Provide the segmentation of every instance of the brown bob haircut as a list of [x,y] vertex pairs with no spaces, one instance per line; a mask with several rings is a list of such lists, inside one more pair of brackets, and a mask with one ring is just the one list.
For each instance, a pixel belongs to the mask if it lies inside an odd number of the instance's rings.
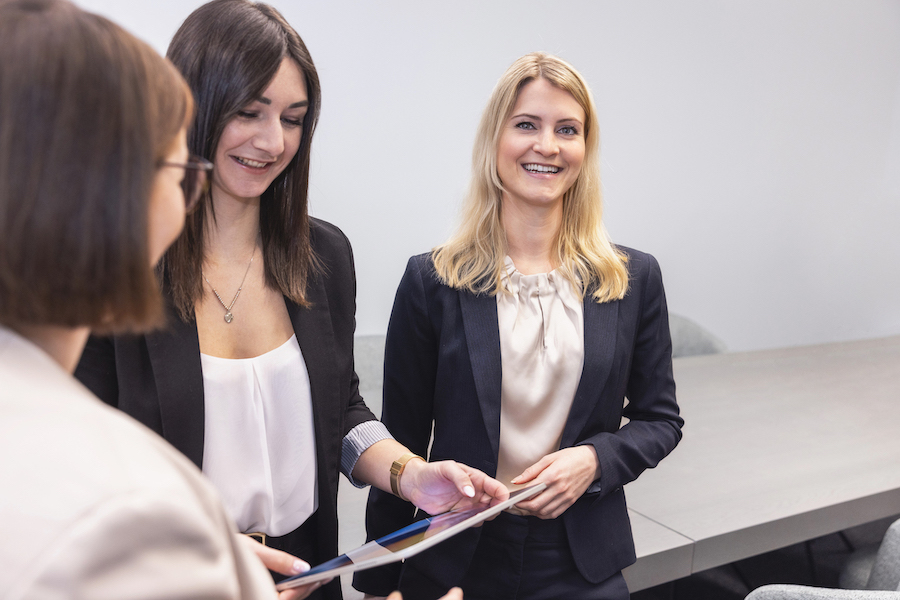
[[[262,196],[260,202],[260,227],[264,259],[266,283],[299,305],[308,305],[305,282],[316,264],[309,240],[308,187],[311,142],[320,111],[320,85],[313,61],[303,41],[277,10],[266,4],[240,0],[214,0],[197,9],[188,16],[171,41],[166,55],[181,71],[196,98],[197,115],[187,138],[191,153],[212,160],[225,126],[240,111],[261,96],[276,74],[284,58],[292,58],[305,77],[309,107],[303,120],[300,146],[295,157]],[[180,317],[188,323],[194,319],[194,305],[203,295],[202,269],[206,220],[215,217],[211,208],[211,197],[208,192],[201,200],[200,209],[188,216],[184,232],[165,255],[161,263],[164,285],[171,294]]]
[[162,304],[148,249],[149,200],[159,162],[171,151],[178,133],[192,115],[191,94],[176,69],[145,44],[105,18],[85,12],[66,0],[0,0],[0,155],[0,322],[10,326],[22,325],[89,326],[98,331],[142,331],[162,320]]

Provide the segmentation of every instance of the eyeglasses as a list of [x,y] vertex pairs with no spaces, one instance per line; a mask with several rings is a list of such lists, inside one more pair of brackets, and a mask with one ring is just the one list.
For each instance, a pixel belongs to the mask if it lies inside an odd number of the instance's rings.
[[192,155],[188,159],[188,163],[179,163],[163,161],[159,162],[160,167],[166,166],[171,167],[181,168],[185,170],[185,176],[181,183],[184,194],[186,212],[189,213],[195,208],[200,198],[209,189],[209,173],[211,173],[214,167],[212,163],[201,157]]

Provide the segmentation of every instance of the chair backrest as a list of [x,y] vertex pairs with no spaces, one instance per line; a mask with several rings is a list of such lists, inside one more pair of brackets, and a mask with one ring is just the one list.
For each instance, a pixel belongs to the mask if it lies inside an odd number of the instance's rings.
[[867,585],[865,589],[872,590],[900,591],[900,520],[896,520],[887,530],[877,553]]
[[355,369],[360,381],[360,392],[368,406],[378,418],[381,414],[383,375],[383,363],[385,343],[385,334],[377,335],[359,335],[354,338],[354,353]]
[[696,322],[686,317],[670,312],[669,317],[670,330],[673,346],[673,357],[679,357],[721,353],[726,351],[727,347],[721,340]]

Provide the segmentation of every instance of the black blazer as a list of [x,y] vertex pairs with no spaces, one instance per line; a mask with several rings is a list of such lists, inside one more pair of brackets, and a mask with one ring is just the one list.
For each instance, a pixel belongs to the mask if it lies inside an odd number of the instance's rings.
[[[309,373],[315,427],[319,502],[315,515],[319,562],[337,555],[337,493],[342,438],[356,425],[375,418],[360,396],[353,361],[353,339],[355,327],[356,287],[354,264],[349,241],[336,226],[311,218],[311,245],[324,267],[311,277],[308,284],[309,309],[284,299]],[[124,411],[161,435],[201,468],[204,443],[204,403],[199,344],[196,323],[184,323],[169,305],[169,325],[166,329],[141,336],[93,337],[89,340],[75,375],[102,400]],[[329,597],[340,597],[339,586],[326,586],[338,590]]]
[[[601,467],[600,491],[584,494],[562,516],[576,565],[585,578],[597,584],[635,561],[635,552],[622,486],[654,466],[674,448],[680,439],[682,422],[676,402],[667,309],[659,265],[651,255],[621,247],[628,256],[630,287],[624,299],[599,305],[587,295],[584,302],[584,368],[562,437],[561,448],[590,443],[596,450]],[[429,254],[412,257],[397,292],[386,340],[383,421],[398,441],[424,456],[428,449],[433,419],[434,437],[429,460],[455,459],[495,476],[497,466],[501,385],[501,361],[496,297],[451,289],[438,280]],[[471,529],[405,562],[406,567],[447,588],[458,583],[470,563],[481,529]],[[368,539],[380,537],[413,521],[414,506],[372,488],[367,509]],[[354,585],[371,593],[384,594],[398,587],[401,566],[394,565],[355,574]],[[620,429],[622,415],[631,421]]]

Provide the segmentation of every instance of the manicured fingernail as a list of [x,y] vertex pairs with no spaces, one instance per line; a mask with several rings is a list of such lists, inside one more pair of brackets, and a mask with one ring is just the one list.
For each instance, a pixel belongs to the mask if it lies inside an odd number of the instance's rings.
[[295,573],[302,573],[310,570],[310,565],[304,561],[298,559],[293,562],[292,568]]
[[475,496],[475,492],[474,487],[466,485],[463,490],[466,496],[471,498]]
[[522,476],[517,476],[511,480],[511,483],[516,484],[518,483],[521,477]]

